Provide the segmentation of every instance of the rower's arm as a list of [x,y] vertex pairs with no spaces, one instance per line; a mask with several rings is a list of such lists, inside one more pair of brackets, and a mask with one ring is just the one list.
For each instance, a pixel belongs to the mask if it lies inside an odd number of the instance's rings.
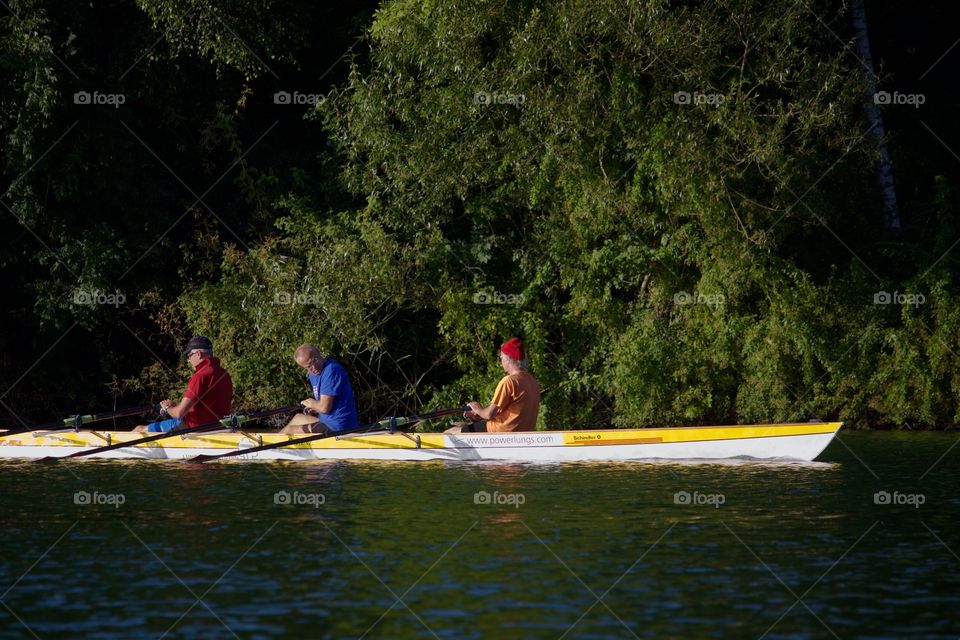
[[197,399],[190,398],[185,395],[178,404],[167,408],[167,412],[170,417],[175,418],[182,419],[193,407],[197,403]]
[[310,399],[304,400],[301,404],[317,413],[328,414],[332,412],[334,406],[335,396],[329,395],[320,395],[320,399],[316,400]]
[[477,402],[470,402],[468,405],[473,413],[477,415],[480,419],[489,420],[495,418],[499,411],[499,407],[495,404],[491,404],[485,407],[484,407]]
[[332,412],[334,405],[335,396],[329,395],[322,395],[321,393],[319,400],[317,400],[318,411],[319,413],[328,414]]

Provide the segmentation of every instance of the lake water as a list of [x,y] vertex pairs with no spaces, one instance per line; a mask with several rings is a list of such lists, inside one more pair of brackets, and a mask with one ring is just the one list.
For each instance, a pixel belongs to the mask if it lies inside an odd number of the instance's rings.
[[663,463],[539,465],[334,462],[302,463],[215,463],[80,461],[51,465],[0,462],[0,529],[4,551],[0,557],[0,638],[957,638],[960,633],[960,448],[957,434],[844,432],[814,464],[669,464]]

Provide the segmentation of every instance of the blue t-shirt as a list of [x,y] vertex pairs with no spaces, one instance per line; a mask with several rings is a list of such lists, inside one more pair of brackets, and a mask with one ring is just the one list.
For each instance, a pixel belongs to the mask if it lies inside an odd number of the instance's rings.
[[318,420],[334,431],[360,426],[353,391],[346,370],[336,361],[327,359],[319,375],[309,373],[309,378],[315,399],[319,400],[321,395],[334,396],[333,408],[329,414],[319,414]]

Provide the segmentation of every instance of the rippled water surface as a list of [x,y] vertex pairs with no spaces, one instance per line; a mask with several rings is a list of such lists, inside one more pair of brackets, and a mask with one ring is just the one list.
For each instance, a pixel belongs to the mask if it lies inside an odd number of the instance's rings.
[[376,638],[957,638],[960,633],[960,449],[957,434],[844,433],[815,464],[667,464],[663,463],[535,465],[328,462],[312,463],[217,463],[75,461],[67,464],[0,463],[0,528],[4,552],[0,556],[0,638]]

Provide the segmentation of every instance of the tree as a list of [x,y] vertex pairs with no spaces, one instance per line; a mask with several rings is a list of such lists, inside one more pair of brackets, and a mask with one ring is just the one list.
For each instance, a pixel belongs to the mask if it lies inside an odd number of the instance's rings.
[[891,163],[885,138],[885,131],[882,117],[877,102],[876,79],[869,41],[864,0],[851,0],[851,16],[856,39],[857,51],[864,67],[866,82],[866,90],[864,96],[864,109],[869,125],[869,130],[877,142],[879,157],[876,163],[876,172],[882,198],[884,214],[884,224],[889,233],[896,234],[901,231],[901,226]]

